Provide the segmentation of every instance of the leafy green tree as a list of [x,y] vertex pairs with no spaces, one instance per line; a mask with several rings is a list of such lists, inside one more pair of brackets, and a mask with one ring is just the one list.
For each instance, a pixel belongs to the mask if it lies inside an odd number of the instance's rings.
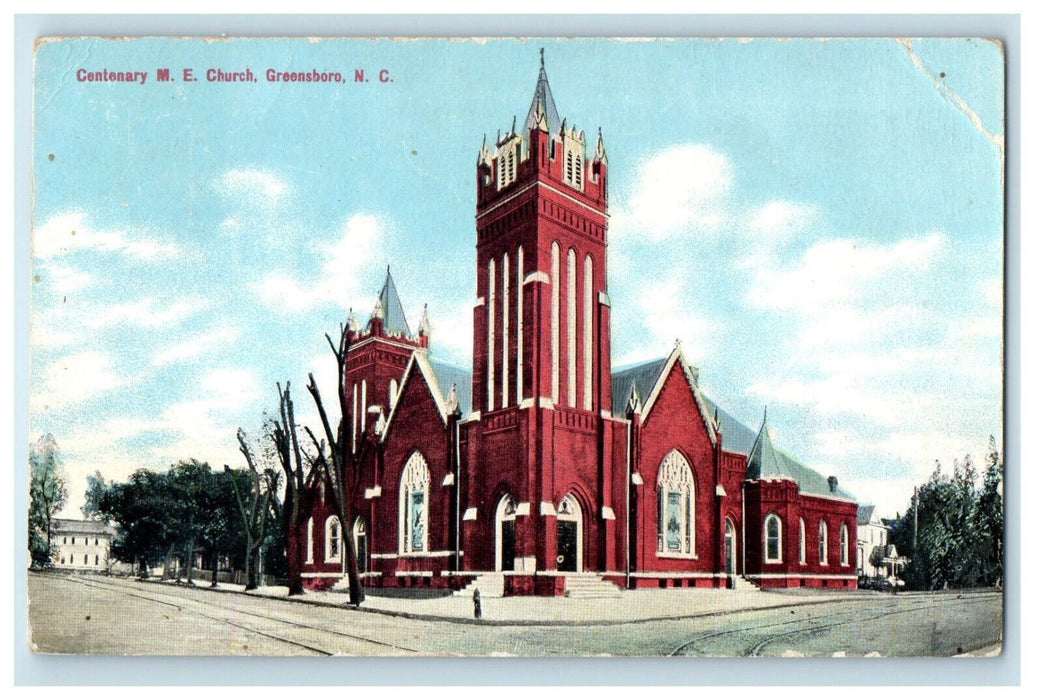
[[40,437],[30,448],[29,456],[30,476],[30,503],[28,517],[28,544],[32,567],[48,566],[51,562],[51,532],[54,518],[64,505],[67,498],[67,490],[61,463],[59,451],[55,438],[49,433]]
[[1003,520],[1001,494],[1001,461],[993,439],[989,451],[983,487],[979,485],[979,476],[970,456],[955,461],[950,475],[944,474],[939,462],[928,481],[917,488],[910,507],[895,525],[894,542],[901,553],[909,553],[910,562],[904,573],[910,588],[924,590],[993,585],[1001,574]]
[[994,436],[990,436],[983,485],[978,502],[976,525],[986,536],[987,547],[983,553],[984,559],[983,574],[986,582],[993,584],[1001,582],[1003,574],[1004,514],[1003,505],[1003,464]]

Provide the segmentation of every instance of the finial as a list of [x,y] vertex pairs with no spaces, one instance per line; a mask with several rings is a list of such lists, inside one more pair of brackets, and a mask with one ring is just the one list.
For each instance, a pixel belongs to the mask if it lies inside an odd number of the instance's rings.
[[446,402],[447,406],[446,406],[449,413],[455,413],[459,408],[459,404],[455,382],[451,386]]
[[544,62],[544,48],[540,47],[539,51],[540,55],[540,68],[542,71],[545,67]]
[[419,324],[418,335],[425,337],[430,337],[430,331],[428,313],[428,308],[427,304],[424,304],[423,311]]
[[512,119],[511,134],[517,133],[516,132],[516,114],[514,114]]
[[767,420],[767,406],[765,403],[764,410],[763,419],[763,423],[766,424]]

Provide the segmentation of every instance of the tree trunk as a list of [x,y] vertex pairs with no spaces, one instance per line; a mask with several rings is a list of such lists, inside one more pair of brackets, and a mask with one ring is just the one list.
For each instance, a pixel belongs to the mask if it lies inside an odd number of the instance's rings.
[[287,524],[285,528],[286,538],[286,544],[289,596],[300,595],[304,594],[302,572],[302,553],[303,547],[300,546],[300,524],[295,503],[291,514],[288,509],[284,519]]
[[213,566],[211,584],[211,588],[218,588],[218,576],[219,556],[216,550],[213,555],[213,559],[212,562]]
[[245,565],[246,581],[245,591],[250,591],[257,588],[255,577],[255,572],[253,567],[252,554],[254,547],[251,534],[247,529],[246,538],[246,553],[244,565]]

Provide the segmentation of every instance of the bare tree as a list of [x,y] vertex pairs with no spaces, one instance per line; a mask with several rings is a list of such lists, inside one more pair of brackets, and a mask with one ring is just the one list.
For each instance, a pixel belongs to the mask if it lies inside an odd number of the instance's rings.
[[285,390],[277,383],[279,398],[279,418],[272,422],[271,435],[286,481],[285,505],[283,509],[283,524],[286,546],[289,592],[290,596],[303,594],[302,565],[303,551],[300,545],[299,532],[308,514],[302,503],[306,486],[311,480],[312,469],[305,476],[305,466],[298,441],[293,404],[290,393],[290,382],[286,381]]
[[[368,441],[365,434],[353,452],[347,431],[346,422],[348,406],[345,371],[345,361],[349,346],[348,327],[341,323],[339,342],[335,345],[328,333],[326,338],[337,362],[338,390],[338,400],[340,411],[340,420],[335,432],[332,427],[313,374],[309,373],[308,390],[312,396],[320,417],[325,435],[325,440],[319,440],[309,428],[305,428],[317,451],[316,463],[322,466],[324,479],[330,484],[345,545],[346,566],[351,605],[360,606],[364,599],[353,538],[347,535],[352,507],[351,499],[357,487],[360,476],[360,466]],[[329,458],[325,456],[325,443],[329,444]]]
[[[237,432],[240,449],[246,460],[250,474],[249,506],[243,500],[236,478],[231,479],[240,513],[244,524],[246,547],[245,561],[247,580],[245,591],[253,590],[258,587],[258,574],[261,546],[264,539],[267,517],[270,510],[270,501],[277,488],[277,477],[271,469],[265,470],[263,478],[258,471],[251,451],[246,441],[245,432],[240,428]],[[225,471],[233,471],[225,464]]]

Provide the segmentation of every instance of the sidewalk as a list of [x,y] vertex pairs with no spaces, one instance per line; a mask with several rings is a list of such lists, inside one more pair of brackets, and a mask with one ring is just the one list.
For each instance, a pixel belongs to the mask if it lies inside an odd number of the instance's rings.
[[[853,592],[767,591],[740,592],[724,589],[680,589],[623,591],[619,598],[513,597],[482,599],[482,620],[474,620],[472,598],[449,595],[434,597],[408,597],[381,595],[379,589],[369,589],[360,611],[418,619],[508,625],[539,625],[572,624],[601,625],[696,617],[746,610],[811,605],[864,596]],[[249,595],[323,606],[347,607],[349,594],[343,590],[307,591],[301,596],[287,597],[287,587],[263,587],[249,593]],[[219,584],[220,590],[242,592],[242,585]]]

